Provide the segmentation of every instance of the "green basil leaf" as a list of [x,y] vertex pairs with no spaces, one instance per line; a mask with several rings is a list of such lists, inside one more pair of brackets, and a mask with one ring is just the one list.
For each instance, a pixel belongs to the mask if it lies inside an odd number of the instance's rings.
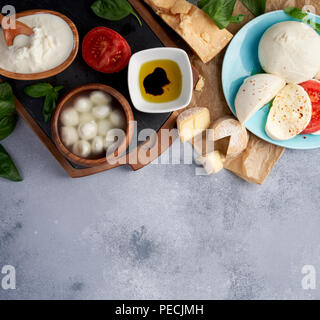
[[293,7],[289,7],[285,9],[284,8],[285,13],[286,13],[290,16],[298,20],[302,20],[308,16],[308,13],[299,8]]
[[0,98],[1,100],[5,100],[11,97],[13,94],[11,86],[6,82],[4,82],[0,84]]
[[258,16],[264,14],[266,10],[266,0],[241,0],[242,3],[256,16]]
[[1,144],[0,145],[0,177],[13,181],[18,182],[23,180],[18,170],[15,165],[10,156]]
[[234,18],[232,16],[233,12],[236,1],[237,0],[202,0],[198,2],[198,7],[208,14],[210,17],[220,29],[224,29],[230,24],[231,20],[238,20],[242,18],[238,18],[240,17]]
[[122,19],[126,17],[131,14],[135,16],[137,19],[140,25],[142,25],[142,23],[140,19],[133,9],[130,3],[126,0],[97,0],[92,4],[91,8],[94,13],[98,16],[107,20],[113,21],[117,21]]
[[13,131],[16,125],[17,119],[15,114],[10,114],[12,115],[7,115],[1,118],[0,121],[0,141],[8,137]]
[[45,100],[42,113],[43,113],[45,121],[46,122],[50,122],[54,109],[55,111],[56,103],[57,96],[54,90],[47,94]]
[[39,83],[26,87],[24,90],[25,94],[33,98],[38,98],[46,96],[53,88],[49,83]]
[[58,86],[54,88],[55,92],[57,92],[57,93],[63,89],[65,87],[63,86]]
[[293,7],[289,7],[283,10],[291,17],[306,23],[308,24],[318,32],[320,32],[320,24],[310,19],[307,19],[308,15],[308,13],[299,8]]
[[14,99],[14,97],[11,86],[7,83],[6,82],[0,84],[0,118],[4,117],[4,116],[13,114],[15,110]]

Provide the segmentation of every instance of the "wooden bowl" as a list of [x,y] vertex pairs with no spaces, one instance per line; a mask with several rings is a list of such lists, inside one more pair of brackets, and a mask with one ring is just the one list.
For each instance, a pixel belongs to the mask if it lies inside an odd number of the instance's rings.
[[49,10],[35,9],[37,10],[30,10],[22,12],[16,14],[16,18],[20,18],[26,16],[37,14],[50,14],[55,15],[61,18],[68,24],[72,31],[74,39],[74,46],[69,56],[63,63],[56,67],[52,69],[43,72],[26,74],[24,73],[17,73],[13,72],[0,68],[0,74],[8,78],[19,80],[38,80],[48,78],[56,75],[60,73],[70,66],[76,57],[78,52],[79,46],[79,36],[78,31],[75,25],[69,18],[58,12]]
[[65,107],[69,107],[68,103],[72,99],[84,92],[93,91],[98,90],[103,91],[109,94],[118,101],[119,107],[121,106],[123,110],[126,117],[127,126],[126,131],[126,139],[123,140],[118,148],[115,152],[120,156],[125,153],[129,145],[133,135],[134,130],[134,126],[133,124],[134,118],[131,107],[125,97],[119,92],[113,88],[106,85],[93,83],[81,86],[74,89],[65,96],[61,100],[56,108],[52,118],[51,125],[51,129],[52,137],[57,147],[62,154],[68,159],[72,162],[82,166],[89,167],[94,167],[102,165],[107,163],[107,158],[105,155],[103,158],[93,159],[82,158],[72,153],[62,142],[60,138],[59,128],[60,128],[59,120],[61,112],[63,111]]

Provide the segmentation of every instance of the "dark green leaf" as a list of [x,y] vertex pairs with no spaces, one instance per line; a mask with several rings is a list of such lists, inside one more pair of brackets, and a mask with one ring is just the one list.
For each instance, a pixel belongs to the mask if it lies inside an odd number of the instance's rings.
[[23,180],[18,170],[15,165],[10,156],[1,144],[0,145],[0,177],[13,181],[18,182]]
[[0,121],[0,141],[8,137],[13,131],[16,125],[16,123],[17,119],[15,114],[10,114],[12,115],[7,115],[1,118]]
[[289,7],[283,10],[291,17],[306,23],[308,24],[318,32],[320,32],[320,24],[310,19],[307,19],[308,15],[308,13],[299,8],[293,7]]
[[131,14],[135,16],[141,27],[142,23],[139,17],[134,10],[131,5],[127,0],[96,0],[91,7],[94,13],[100,17],[111,21],[117,21],[122,19],[126,17]]
[[264,14],[266,10],[266,0],[241,0],[242,3],[256,16],[258,16]]
[[54,88],[55,92],[57,92],[57,93],[63,89],[65,87],[63,86],[58,86]]
[[0,84],[0,119],[5,116],[13,114],[15,110],[14,99],[14,98],[11,86],[7,83],[6,82]]
[[135,16],[137,19],[140,25],[142,25],[140,18],[138,16],[135,12],[130,4],[127,0],[97,0],[92,4],[91,8],[96,15],[107,20],[113,21],[117,21],[122,19],[126,17],[131,14]]
[[40,83],[36,84],[26,87],[24,91],[27,95],[34,98],[38,98],[46,96],[53,88],[49,83]]
[[208,14],[210,17],[220,29],[224,29],[225,28],[233,21],[239,22],[242,18],[239,16],[234,17],[232,16],[236,0],[200,0],[198,3],[198,7]]
[[308,13],[299,8],[293,7],[289,7],[283,10],[292,17],[298,20],[302,20],[308,16]]
[[0,99],[3,100],[7,99],[13,95],[12,89],[10,85],[6,82],[0,84]]
[[49,122],[51,119],[51,118],[56,106],[57,93],[53,91],[49,92],[51,93],[48,93],[45,99],[45,100],[42,113],[43,113],[45,121],[45,122]]

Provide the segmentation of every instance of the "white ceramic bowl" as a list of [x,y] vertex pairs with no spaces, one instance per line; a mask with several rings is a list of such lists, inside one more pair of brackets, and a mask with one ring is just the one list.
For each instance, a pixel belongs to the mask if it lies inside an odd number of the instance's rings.
[[[131,58],[129,63],[128,78],[128,85],[131,99],[134,106],[139,111],[147,113],[161,113],[172,112],[184,108],[190,104],[193,90],[193,78],[192,69],[188,55],[184,50],[176,48],[155,48],[153,49],[144,50],[134,54]],[[147,62],[155,60],[171,60],[175,62],[179,65],[182,75],[182,90],[180,95],[176,100],[166,103],[154,103],[146,101],[142,96],[139,86],[139,73],[142,65]]]

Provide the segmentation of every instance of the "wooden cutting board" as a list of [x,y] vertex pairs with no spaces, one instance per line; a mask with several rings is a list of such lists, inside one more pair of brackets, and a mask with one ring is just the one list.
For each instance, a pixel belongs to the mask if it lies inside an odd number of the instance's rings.
[[[133,53],[150,48],[168,46],[176,46],[173,40],[168,35],[168,30],[164,29],[150,12],[140,1],[134,0],[130,1],[137,11],[142,19],[143,24],[141,28],[136,19],[130,16],[120,21],[111,22],[97,17],[90,9],[91,1],[82,0],[72,1],[57,0],[53,1],[45,0],[40,2],[35,0],[23,1],[13,0],[9,3],[15,7],[17,12],[34,9],[47,9],[57,11],[69,17],[77,26],[80,37],[80,45],[85,34],[93,28],[99,26],[104,26],[112,28],[124,36],[130,45]],[[108,170],[120,165],[112,165],[106,164],[98,167],[90,168],[81,167],[67,160],[57,149],[51,137],[50,124],[44,122],[42,112],[43,99],[31,99],[22,92],[25,87],[38,81],[20,81],[2,78],[2,80],[8,81],[12,86],[16,95],[16,109],[20,116],[33,130],[65,170],[72,177],[82,177]],[[57,76],[40,81],[64,86],[63,95],[73,88],[88,83],[101,83],[109,85],[121,92],[131,104],[127,83],[127,69],[117,74],[109,75],[97,72],[88,67],[81,57],[81,45],[77,58],[69,68]],[[155,159],[170,146],[177,136],[160,140],[160,128],[171,129],[175,126],[176,118],[179,112],[160,114],[148,114],[139,112],[132,107],[137,126],[137,134],[145,128],[152,129],[158,132],[159,143],[150,148],[149,141],[140,144],[137,149],[126,155],[121,163],[126,163],[142,150],[145,157],[140,156],[137,163],[128,165],[134,170],[140,169],[147,165]]]

